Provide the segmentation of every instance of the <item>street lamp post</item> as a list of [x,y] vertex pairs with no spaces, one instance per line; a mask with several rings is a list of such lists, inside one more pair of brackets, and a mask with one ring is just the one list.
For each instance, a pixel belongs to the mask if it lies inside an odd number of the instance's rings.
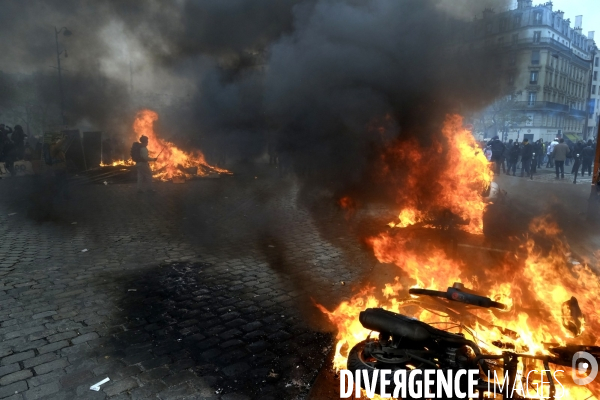
[[[55,26],[55,38],[56,46],[57,64],[59,85],[60,103],[61,117],[63,125],[66,125],[66,117],[64,111],[64,98],[62,82],[61,65],[60,60],[60,56],[62,53],[59,49],[58,36],[62,31],[64,36],[69,36],[73,33],[67,28],[63,27],[57,30]],[[66,49],[65,51],[65,57],[67,57]]]

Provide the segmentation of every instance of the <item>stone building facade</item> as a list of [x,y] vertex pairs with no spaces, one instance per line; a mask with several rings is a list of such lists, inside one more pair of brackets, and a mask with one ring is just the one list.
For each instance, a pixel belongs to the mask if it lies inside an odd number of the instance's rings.
[[595,83],[598,94],[600,81],[594,81],[593,69],[596,47],[592,33],[583,36],[581,25],[582,17],[577,17],[573,28],[562,11],[554,10],[551,2],[533,6],[532,0],[518,0],[517,8],[499,13],[487,9],[482,18],[475,21],[477,28],[484,35],[486,45],[497,48],[499,55],[499,78],[503,87],[503,91],[510,100],[505,103],[511,116],[504,121],[503,133],[504,139],[552,140],[556,135],[576,140],[588,137],[590,94]]

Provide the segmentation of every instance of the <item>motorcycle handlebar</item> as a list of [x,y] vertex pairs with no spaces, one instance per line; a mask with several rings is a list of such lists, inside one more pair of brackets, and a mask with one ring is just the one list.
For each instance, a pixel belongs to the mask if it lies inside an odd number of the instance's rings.
[[417,288],[413,288],[409,289],[409,294],[414,295],[424,295],[444,298],[450,301],[454,301],[486,308],[496,308],[502,310],[506,310],[507,306],[501,303],[494,301],[487,297],[465,292],[455,288],[449,287],[447,291],[445,292],[433,290]]

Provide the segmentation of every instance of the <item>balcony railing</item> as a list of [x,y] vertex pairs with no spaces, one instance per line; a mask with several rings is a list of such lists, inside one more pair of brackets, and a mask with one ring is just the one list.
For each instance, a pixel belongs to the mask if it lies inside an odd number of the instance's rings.
[[577,117],[586,118],[588,113],[584,110],[579,110],[571,108],[567,105],[563,104],[545,101],[537,101],[533,102],[527,101],[520,101],[514,103],[514,109],[525,110],[552,111],[551,112],[569,113],[569,115]]
[[587,118],[587,112],[584,110],[570,109],[569,112],[570,115],[578,117]]
[[515,109],[530,109],[551,111],[564,112],[569,112],[569,107],[563,104],[545,101],[536,101],[532,102],[528,101],[520,101],[515,103]]

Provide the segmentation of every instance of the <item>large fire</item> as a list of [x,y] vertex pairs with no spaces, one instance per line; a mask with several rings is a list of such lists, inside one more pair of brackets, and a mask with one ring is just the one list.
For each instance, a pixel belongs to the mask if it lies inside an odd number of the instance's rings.
[[[516,352],[549,355],[548,347],[571,344],[598,345],[595,333],[600,327],[599,311],[595,301],[600,289],[600,277],[587,265],[574,260],[558,226],[550,217],[538,217],[530,223],[528,236],[519,241],[514,239],[514,248],[493,260],[471,254],[458,254],[442,244],[443,240],[419,240],[424,231],[436,229],[428,222],[439,209],[448,209],[463,220],[460,229],[468,236],[476,238],[482,234],[484,212],[486,205],[481,195],[482,189],[491,182],[493,176],[488,163],[469,131],[462,128],[462,119],[458,116],[449,116],[446,121],[440,142],[435,142],[427,149],[413,143],[389,150],[384,157],[399,157],[410,160],[415,167],[409,171],[408,186],[401,187],[397,196],[405,207],[399,212],[399,220],[389,223],[392,228],[368,240],[378,261],[398,266],[397,278],[382,288],[366,287],[332,311],[318,305],[337,328],[337,341],[333,363],[336,370],[345,369],[349,350],[371,333],[361,325],[358,319],[359,313],[367,308],[380,307],[430,323],[441,329],[457,331],[457,323],[469,325],[474,329],[461,331],[490,354],[501,354],[500,341]],[[502,312],[481,308],[469,310],[476,318],[466,322],[455,315],[442,315],[416,307],[407,290],[413,286],[444,291],[454,283],[458,282],[510,307],[508,311]],[[420,160],[441,154],[445,148],[446,166],[436,175],[444,186],[437,196],[425,203],[417,196],[427,173]],[[597,398],[599,392],[592,386],[577,386],[570,384],[566,398],[579,400]],[[565,306],[572,298],[576,298],[585,320],[581,317],[569,324],[565,323]],[[566,376],[570,377],[570,368],[560,367],[567,370]]]
[[[206,161],[203,153],[198,150],[194,150],[187,152],[180,149],[170,142],[159,137],[154,130],[154,124],[158,119],[158,114],[151,110],[145,109],[138,112],[133,124],[133,130],[135,134],[134,140],[138,140],[143,134],[149,138],[148,151],[150,157],[158,157],[157,161],[150,164],[154,177],[163,181],[167,181],[176,178],[190,178],[194,176],[206,176],[212,173],[220,173],[229,174],[230,172],[224,169],[209,165]],[[120,160],[112,163],[113,166],[124,165],[133,165],[133,160]]]

